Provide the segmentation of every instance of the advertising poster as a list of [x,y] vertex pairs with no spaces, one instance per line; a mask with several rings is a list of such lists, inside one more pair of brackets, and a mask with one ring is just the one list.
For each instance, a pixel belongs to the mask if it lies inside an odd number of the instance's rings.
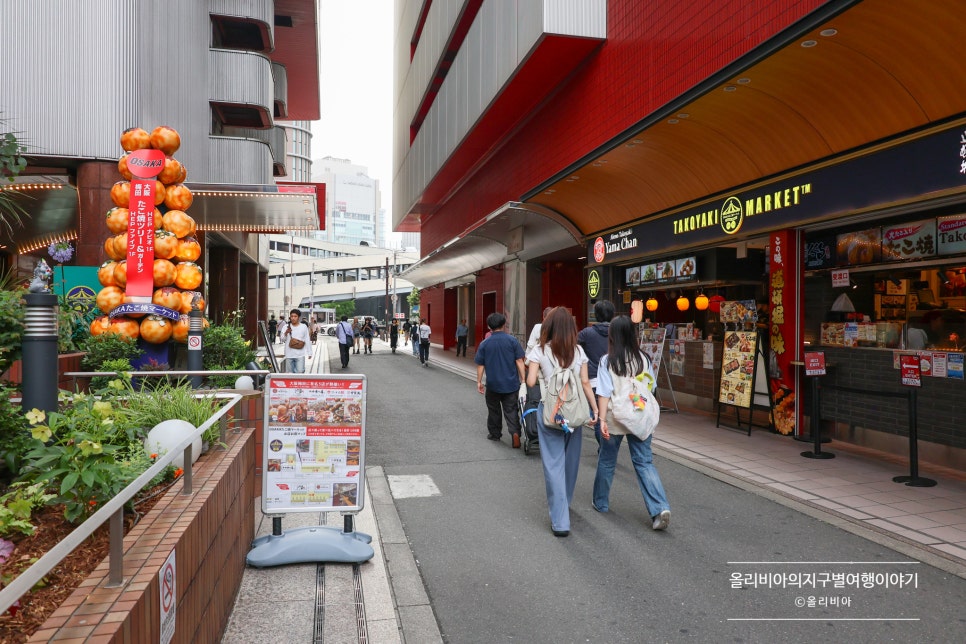
[[770,310],[767,364],[772,403],[772,421],[777,432],[786,435],[800,433],[802,413],[797,397],[801,374],[792,362],[799,361],[803,345],[804,290],[802,286],[804,245],[800,232],[792,230],[772,232],[769,236],[769,304]]
[[670,374],[678,376],[684,376],[685,352],[685,342],[682,340],[673,340],[670,347]]
[[366,381],[365,376],[271,374],[265,386],[267,393],[263,464],[263,485],[262,508],[266,514],[333,510],[350,511],[362,509],[364,499],[364,442]]
[[844,266],[870,264],[880,261],[882,254],[881,229],[877,227],[871,229],[847,233],[838,235],[836,239],[836,249],[837,265]]
[[642,326],[640,333],[640,340],[639,344],[642,352],[647,355],[653,367],[655,378],[658,376],[661,364],[666,333],[666,328],[647,328]]
[[902,354],[900,357],[900,363],[901,381],[902,385],[920,387],[921,385],[921,380],[920,359],[918,355],[908,354]]
[[710,342],[705,342],[703,345],[703,368],[708,369],[714,369],[714,345]]
[[949,353],[947,356],[947,376],[953,379],[964,380],[964,353]]
[[736,300],[734,301],[723,301],[720,305],[720,321],[723,323],[740,324],[746,322],[753,322],[757,320],[757,310],[755,300]]
[[948,361],[948,354],[945,352],[934,352],[931,354],[932,360],[931,376],[935,377],[946,378],[948,371],[947,367]]
[[826,374],[825,363],[825,354],[821,351],[807,351],[804,353],[805,363],[805,372],[806,376],[817,376]]
[[734,406],[745,408],[750,408],[752,404],[753,381],[756,365],[757,343],[757,331],[725,331],[720,387],[719,392],[719,402]]

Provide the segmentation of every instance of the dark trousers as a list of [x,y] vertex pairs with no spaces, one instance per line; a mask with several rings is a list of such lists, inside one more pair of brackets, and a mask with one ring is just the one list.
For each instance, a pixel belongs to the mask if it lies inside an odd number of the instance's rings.
[[468,336],[457,336],[457,340],[456,355],[459,356],[461,355],[461,349],[462,351],[462,356],[465,357],[466,356],[467,344]]
[[421,363],[425,363],[429,360],[429,355],[430,341],[420,341],[419,348],[419,355]]
[[348,366],[350,358],[349,357],[350,353],[351,345],[347,343],[339,343],[340,359],[342,367],[344,368]]
[[519,405],[519,391],[504,394],[493,392],[488,387],[485,391],[485,399],[488,412],[487,421],[487,429],[490,436],[501,437],[502,431],[501,413],[506,420],[508,431],[511,435],[520,433]]

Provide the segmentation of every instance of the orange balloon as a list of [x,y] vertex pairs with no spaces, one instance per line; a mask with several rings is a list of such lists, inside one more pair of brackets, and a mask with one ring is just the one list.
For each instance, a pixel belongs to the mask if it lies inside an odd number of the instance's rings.
[[113,276],[115,284],[122,289],[126,288],[127,280],[127,269],[126,260],[122,260],[115,263],[114,274]]
[[182,304],[182,292],[176,288],[168,286],[155,290],[152,299],[153,303],[170,309],[176,311],[180,311]]
[[111,233],[116,235],[127,231],[129,224],[129,210],[125,207],[115,207],[106,212],[106,220],[107,226]]
[[136,339],[138,338],[140,333],[139,328],[139,323],[133,319],[123,316],[118,316],[110,321],[110,325],[111,331],[129,337]]
[[102,286],[118,286],[114,277],[114,271],[117,265],[117,261],[111,260],[103,263],[98,270],[98,279]]
[[120,142],[123,149],[128,152],[140,149],[146,149],[150,147],[150,135],[144,130],[140,128],[128,128],[122,134],[120,138]]
[[174,323],[172,338],[177,342],[184,344],[187,342],[187,339],[190,328],[190,318],[186,313],[180,316],[178,321]]
[[95,318],[90,325],[90,332],[93,337],[105,333],[110,332],[110,321],[107,315],[102,315]]
[[150,343],[155,344],[160,344],[168,341],[172,337],[174,326],[172,322],[161,316],[153,315],[148,315],[140,324],[139,333],[141,338]]
[[119,207],[128,207],[130,200],[130,181],[118,181],[111,188],[110,193],[113,203]]
[[167,155],[173,155],[180,148],[181,141],[179,133],[172,127],[165,125],[154,128],[150,135],[150,143],[151,147],[161,150]]
[[107,314],[123,302],[124,292],[119,286],[108,286],[101,289],[96,297],[96,305],[103,313]]
[[192,262],[182,262],[176,266],[175,285],[179,288],[186,290],[192,290],[200,286],[203,279],[203,275],[200,267]]
[[155,259],[153,269],[153,277],[155,288],[169,286],[174,283],[176,275],[175,265],[168,260],[162,259]]

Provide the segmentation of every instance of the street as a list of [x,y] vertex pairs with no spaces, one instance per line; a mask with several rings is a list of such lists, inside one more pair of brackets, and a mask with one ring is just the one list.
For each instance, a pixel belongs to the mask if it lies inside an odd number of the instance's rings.
[[[396,499],[395,503],[444,636],[447,642],[555,642],[758,641],[947,642],[966,639],[966,581],[816,519],[658,456],[655,460],[669,496],[673,516],[668,532],[653,532],[624,447],[619,460],[608,514],[599,514],[589,505],[597,454],[592,433],[585,430],[580,474],[572,510],[572,531],[568,539],[551,536],[539,455],[511,449],[506,434],[500,443],[485,440],[485,405],[473,382],[433,364],[422,370],[405,345],[395,354],[353,355],[348,371],[368,376],[366,466],[383,466],[392,486],[397,477],[427,475],[439,490],[438,495]],[[332,371],[339,372],[336,346],[331,341]],[[764,587],[749,583],[759,573],[768,573]]]

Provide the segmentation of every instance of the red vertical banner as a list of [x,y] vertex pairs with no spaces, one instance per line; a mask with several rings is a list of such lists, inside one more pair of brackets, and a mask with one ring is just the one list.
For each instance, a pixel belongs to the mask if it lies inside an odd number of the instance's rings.
[[161,150],[143,149],[131,152],[128,159],[128,167],[133,176],[130,183],[128,239],[126,263],[127,269],[127,282],[125,292],[129,302],[151,302],[154,289],[154,218],[156,178],[164,167],[165,155]]
[[803,267],[804,240],[800,232],[795,230],[772,232],[769,237],[769,343],[768,370],[773,402],[773,422],[776,430],[782,434],[800,434],[802,426],[802,411],[798,394],[801,390],[800,371],[792,362],[800,362],[803,343],[802,335],[804,308]]

